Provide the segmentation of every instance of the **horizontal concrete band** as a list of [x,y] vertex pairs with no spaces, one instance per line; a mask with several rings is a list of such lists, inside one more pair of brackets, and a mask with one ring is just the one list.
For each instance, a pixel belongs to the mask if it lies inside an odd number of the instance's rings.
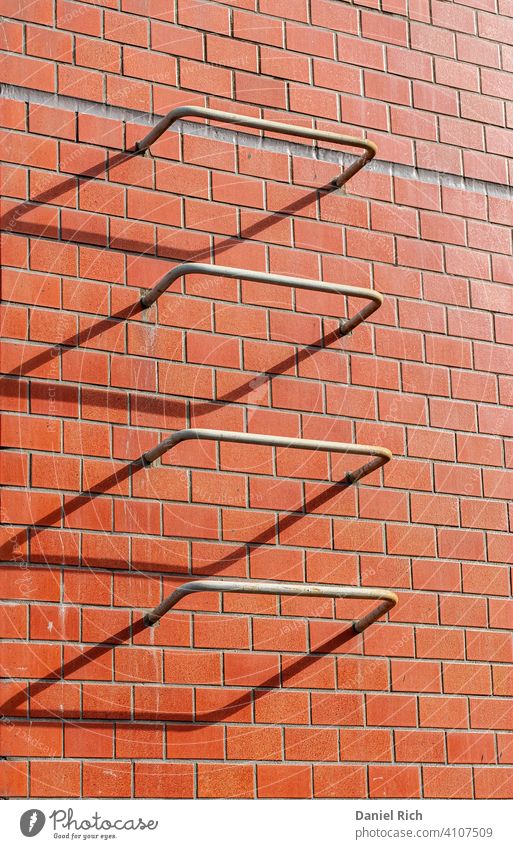
[[[324,162],[331,162],[344,166],[355,160],[354,155],[320,148],[314,148],[304,144],[271,138],[264,138],[250,134],[188,121],[178,121],[176,128],[185,134],[209,138],[232,143],[236,140],[238,144],[245,147],[283,153]],[[0,89],[0,96],[6,99],[49,106],[67,111],[152,126],[162,117],[139,111],[95,102],[65,95],[51,94],[20,86],[1,84]],[[432,185],[437,185],[507,199],[513,198],[513,187],[497,182],[473,179],[439,171],[394,163],[379,159],[374,159],[366,165],[366,171],[398,177]]]

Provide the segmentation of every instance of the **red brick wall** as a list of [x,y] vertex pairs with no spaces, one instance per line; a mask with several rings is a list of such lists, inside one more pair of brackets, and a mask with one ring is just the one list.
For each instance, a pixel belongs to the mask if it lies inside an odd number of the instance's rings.
[[[1,650],[7,682],[2,683],[0,793],[10,796],[509,797],[513,795],[512,513],[513,467],[513,275],[511,263],[513,108],[503,99],[513,83],[513,3],[509,0],[368,0],[359,4],[326,0],[233,0],[229,2],[110,0],[88,3],[7,0],[2,35],[6,97],[2,105],[4,319],[2,565]],[[192,103],[362,135],[379,144],[377,161],[338,192],[320,195],[314,190],[337,175],[337,163],[317,160],[280,138],[234,145],[228,133],[168,132],[143,159],[122,153],[152,124],[149,114]],[[186,599],[151,632],[131,633],[129,624],[182,581],[201,574],[394,587],[401,598],[389,619],[352,638],[347,623],[363,609],[362,604],[200,594]],[[382,444],[396,455],[384,471],[347,490],[337,486],[348,460],[261,448],[188,442],[164,457],[162,465],[136,472],[130,463],[170,431],[186,425]],[[148,312],[134,310],[141,292],[184,258],[374,287],[386,295],[383,307],[347,339],[333,337],[342,303],[335,297],[204,277],[182,279]]]

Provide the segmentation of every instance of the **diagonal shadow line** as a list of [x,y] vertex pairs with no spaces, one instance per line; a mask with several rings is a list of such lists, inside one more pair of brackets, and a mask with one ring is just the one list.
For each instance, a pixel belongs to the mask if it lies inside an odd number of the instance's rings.
[[[80,508],[84,506],[84,500],[92,500],[106,493],[109,488],[129,478],[146,466],[142,457],[132,461],[120,470],[113,473],[94,485],[94,489],[84,490],[79,493],[68,502],[56,508],[30,525],[24,528],[3,542],[3,549],[12,544],[13,549],[19,548],[29,538],[31,539],[58,521],[70,515]],[[306,515],[323,505],[352,484],[342,481],[330,485],[326,490],[304,502],[304,509],[300,512],[291,512],[280,519],[280,530],[287,529],[297,522]],[[248,545],[260,546],[275,537],[275,524],[272,525],[228,555],[211,564],[208,568],[213,571],[218,566],[224,568],[245,555]]]
[[325,347],[340,339],[340,333],[338,329],[321,337],[307,347],[297,351],[272,366],[272,371],[268,370],[257,374],[240,386],[210,402],[201,402],[191,401],[191,415],[203,415],[211,412],[212,404],[223,402],[232,402],[237,400],[267,382],[272,380],[290,368],[305,361],[316,354],[321,347]]
[[[302,672],[330,653],[355,637],[354,629],[350,626],[319,645],[316,650],[298,658],[281,671],[281,684],[280,675],[273,674],[267,679],[231,701],[226,706],[194,716],[180,713],[166,713],[166,720],[192,723],[175,730],[188,731],[197,723],[212,725],[223,721],[226,717],[255,702],[271,689],[278,689],[298,672]],[[146,629],[143,618],[124,628],[53,670],[45,678],[41,678],[34,682],[29,682],[25,688],[9,698],[0,707],[0,716],[14,716],[12,712],[29,699],[33,698],[100,657],[109,651],[113,651],[115,646]],[[101,713],[101,718],[108,718],[107,714]],[[62,721],[66,721],[66,717],[59,717]],[[155,721],[161,721],[155,715]],[[140,683],[132,680],[131,684]],[[92,718],[89,712],[87,718]]]
[[[286,515],[280,516],[279,521],[279,532],[287,530],[303,518],[323,506],[338,494],[352,486],[351,482],[340,481],[332,484],[323,491],[307,500],[295,510],[288,511]],[[276,528],[274,523],[252,539],[237,548],[214,563],[208,564],[205,569],[193,568],[193,575],[206,574],[216,574],[245,556],[249,546],[259,547],[273,540],[276,535]]]
[[[0,714],[9,715],[8,711],[18,707],[30,696],[36,695],[97,659],[117,645],[147,628],[142,617],[131,625],[122,629],[54,670],[45,678],[29,683],[26,688],[13,696],[0,706]],[[317,650],[299,658],[282,672],[282,683],[326,654],[355,636],[352,628],[349,628],[319,646]],[[299,521],[308,513],[323,505],[343,489],[352,485],[344,482],[331,485],[324,491],[305,502],[305,512],[290,514],[280,520],[280,528],[287,528]],[[222,558],[209,566],[209,571],[215,573],[221,571],[224,566],[231,563],[240,556],[245,556],[248,545],[260,546],[272,538],[275,533],[274,525],[267,530],[239,548],[229,556]],[[196,717],[196,721],[214,723],[219,721],[220,712],[229,715],[249,703],[246,695],[236,699],[225,708],[205,714],[200,718]],[[124,479],[143,467],[140,458],[119,472],[109,476],[96,486],[104,490],[107,486],[120,480],[120,475]],[[251,698],[257,699],[264,694],[258,691],[263,687],[274,688],[279,686],[278,678],[274,675],[250,692]],[[78,508],[84,495],[97,496],[100,492],[80,494],[67,505],[68,510]],[[60,507],[40,521],[47,522],[53,515],[62,513]],[[189,716],[176,714],[175,721],[191,721]],[[33,528],[36,533],[40,530]]]
[[[51,680],[42,679],[28,685],[25,691],[13,697],[1,706],[2,711],[11,708],[24,701],[30,691],[34,695],[83,667],[112,649],[114,644],[124,641],[146,628],[141,618],[131,626],[120,631],[50,673]],[[76,185],[79,178],[93,179],[113,165],[132,157],[125,154],[116,154],[105,163],[101,163],[82,173],[69,178],[60,186],[50,189],[28,202],[24,202],[10,210],[2,220],[0,224],[11,223],[13,216],[16,221],[37,206],[48,202]],[[58,508],[39,520],[39,524],[47,526],[83,506],[83,500],[88,497],[92,499],[105,492],[110,486],[127,478],[143,467],[140,457],[120,471],[109,476],[95,486],[97,491],[88,490],[80,493],[64,506]],[[334,186],[329,184],[311,192],[304,197],[272,213],[261,221],[255,223],[239,233],[238,239],[250,238],[266,229],[280,214],[291,215],[322,195],[334,191]],[[56,346],[60,348],[75,347],[109,329],[111,319],[125,319],[141,310],[140,304],[135,304]],[[295,672],[316,661],[323,651],[328,652],[353,637],[355,633],[350,628],[320,646],[317,653],[300,658],[282,673],[282,680],[288,680]],[[320,506],[340,491],[340,484],[335,484],[305,504],[305,512],[312,507]],[[275,531],[274,525],[238,549],[242,554],[246,553],[247,545],[260,545],[273,538]],[[26,371],[36,368],[53,358],[54,354],[52,349],[35,356],[25,365]],[[280,520],[280,528],[287,528],[299,521],[306,513],[297,513]],[[215,255],[229,249],[237,239],[229,237],[214,247]],[[283,369],[295,364],[296,358],[294,354],[275,367]],[[232,713],[239,708],[242,699],[235,699],[225,710]],[[185,257],[198,259],[210,256],[210,249]],[[221,566],[226,562],[233,562],[234,553],[228,558],[222,558],[210,567]],[[15,542],[23,542],[27,531],[22,531],[9,540]],[[259,686],[276,687],[276,675]],[[255,699],[263,694],[256,687],[252,692]],[[8,375],[20,375],[19,367]],[[302,358],[310,356],[315,352],[305,351]],[[32,526],[32,535],[42,529]],[[198,721],[208,721],[208,713]],[[213,717],[219,715],[219,711],[209,713]],[[218,721],[212,717],[211,722]]]
[[[100,162],[81,172],[77,172],[66,178],[59,184],[42,191],[38,194],[13,206],[0,217],[0,229],[9,232],[14,232],[16,222],[38,207],[47,205],[57,198],[65,194],[69,191],[80,187],[80,180],[87,181],[97,179],[103,174],[108,174],[111,168],[133,158],[133,153],[122,152],[113,154],[107,151],[104,161]],[[41,235],[47,231],[55,233],[55,238],[59,238],[59,232],[54,228],[40,225],[41,233],[36,232],[39,226],[35,225],[35,231],[29,235]],[[61,176],[53,172],[49,172],[54,176]]]
[[118,471],[113,473],[97,483],[94,487],[88,490],[84,490],[72,497],[70,501],[61,505],[48,513],[32,524],[19,531],[3,543],[4,548],[12,543],[13,548],[20,547],[26,539],[33,538],[46,529],[50,528],[57,522],[70,515],[80,508],[84,506],[84,501],[88,499],[91,501],[107,492],[109,488],[124,481],[144,467],[143,458],[137,458]]
[[[53,186],[28,199],[17,204],[0,217],[0,229],[4,229],[6,224],[8,225],[13,217],[16,221],[37,207],[47,204],[80,185],[79,181],[97,179],[103,174],[107,175],[107,179],[111,179],[110,170],[121,164],[140,157],[140,151],[125,151],[114,153],[106,149],[104,162],[100,162],[81,172],[71,172],[71,176],[65,178],[62,183]],[[319,197],[340,189],[331,183],[317,187],[304,197],[292,202],[277,210],[273,210],[270,216],[281,214],[285,215],[292,214]],[[258,222],[247,229],[259,228],[255,231],[259,233],[263,222]],[[162,190],[166,194],[179,194]],[[174,160],[169,160],[171,168]],[[54,172],[49,172],[55,176],[60,176]],[[123,185],[117,181],[112,181],[118,184]],[[6,229],[12,229],[9,225]],[[178,162],[174,164],[182,164]],[[147,188],[143,186],[139,188]]]
[[[142,304],[138,302],[121,310],[117,313],[78,333],[61,342],[43,350],[25,362],[21,362],[11,371],[2,373],[6,377],[26,377],[32,372],[45,365],[56,357],[65,353],[98,336],[112,328],[112,321],[128,319],[140,313],[143,309]],[[327,346],[341,338],[338,330],[334,330],[311,343],[307,347],[285,358],[272,366],[272,371],[265,371],[257,374],[239,387],[209,402],[200,402],[192,401],[194,414],[203,415],[210,411],[212,404],[223,402],[232,402],[243,396],[260,385],[264,378],[272,379],[292,367],[305,361],[316,353],[319,348]]]
[[[94,246],[138,257],[142,255],[163,260],[192,261],[211,260],[211,247],[194,251],[179,248],[175,245],[169,248],[163,243],[157,246],[130,238],[119,236],[111,239],[110,244],[106,244],[104,234],[87,232],[88,239],[71,238],[81,231],[68,232],[66,227],[65,235],[56,228],[50,225],[35,225],[31,228],[19,229],[20,233],[89,247]],[[278,220],[290,216],[321,196],[334,191],[338,187],[328,184],[310,192],[302,198],[270,213],[260,221],[253,223],[233,236],[229,236],[218,242],[219,234],[214,234],[213,256],[217,257],[234,246],[261,233]],[[0,229],[9,232],[18,232],[14,226],[22,215],[28,213],[36,204],[26,201],[12,209],[0,219]],[[205,231],[186,228],[173,228],[173,232],[180,233],[205,234]],[[119,219],[128,224],[138,222],[138,219]],[[91,211],[82,210],[86,213]]]
[[31,372],[43,366],[60,354],[78,347],[84,343],[91,340],[112,328],[112,322],[116,320],[120,322],[140,313],[143,308],[139,301],[106,318],[61,342],[44,349],[26,362],[22,362],[9,372],[4,373],[7,377],[18,376],[27,376]]
[[[25,376],[49,362],[59,353],[72,349],[110,329],[109,320],[126,320],[143,311],[142,305],[137,302],[100,322],[36,355],[26,363],[21,363],[6,375],[11,376]],[[216,256],[231,248],[239,240],[244,240],[260,233],[273,223],[279,215],[291,215],[322,195],[332,192],[336,188],[331,183],[312,191],[303,197],[287,205],[241,231],[238,236],[229,237],[214,246],[214,255]],[[76,176],[68,180],[60,187],[54,187],[42,193],[30,202],[24,202],[13,208],[0,219],[0,228],[8,230],[12,229],[12,220],[16,221],[38,205],[44,205],[76,184]],[[184,260],[193,260],[210,259],[211,253],[210,246],[207,250],[192,252],[173,251],[174,259]],[[80,176],[92,179],[111,167],[112,163],[96,165]],[[147,252],[148,244],[137,243],[137,247],[130,250],[125,247],[124,253],[134,252],[138,254]],[[112,160],[123,161],[135,155],[116,154]],[[286,368],[294,364],[291,360],[285,360],[283,365],[279,363],[275,368]],[[248,390],[248,385],[236,391],[236,398],[244,395]],[[48,232],[53,228],[43,227],[44,235],[48,238]],[[322,338],[313,344],[318,346],[324,342]],[[60,239],[60,233],[55,230],[55,238]],[[231,400],[228,396],[217,400]],[[333,333],[333,341],[338,337]]]
[[[155,431],[174,429],[176,421],[186,423],[187,401],[186,397],[133,391],[128,394],[123,388],[88,384],[83,387],[82,401],[89,407],[96,407],[102,410],[128,412],[128,398],[132,400],[133,427],[138,427],[137,416],[153,414],[158,417],[154,426]],[[23,391],[26,386],[30,385],[30,396],[32,401],[47,401],[49,389],[59,387],[77,395],[79,387],[77,384],[68,384],[54,383],[51,378],[33,378],[28,381],[22,376],[2,375],[0,372],[0,378],[7,377],[2,383],[0,392],[2,398],[10,400],[18,400],[23,397]],[[128,420],[119,420],[114,416],[107,422],[115,426],[128,426]],[[99,420],[88,415],[85,420],[95,422]],[[112,461],[116,462],[126,458],[113,457]],[[217,403],[212,400],[213,409]],[[100,461],[110,458],[100,457]],[[141,427],[146,425],[141,422]]]
[[[15,232],[18,221],[33,210],[50,202],[71,189],[80,185],[80,180],[93,180],[105,172],[110,179],[110,169],[137,156],[137,152],[124,152],[112,154],[108,151],[104,162],[99,163],[84,171],[66,179],[61,185],[53,187],[28,200],[23,201],[14,206],[0,218],[0,229],[10,232]],[[214,256],[222,253],[233,246],[234,241],[251,238],[265,230],[281,217],[292,216],[301,209],[325,195],[341,189],[330,183],[310,191],[303,197],[271,212],[261,220],[250,225],[236,235],[228,237],[214,246]],[[148,253],[150,245],[130,239],[126,242],[121,238],[112,239],[110,245],[105,245],[104,235],[99,233],[89,233],[90,241],[82,240],[85,245],[96,245],[139,255]],[[35,225],[30,228],[29,234],[59,240],[64,238],[58,228],[48,225]],[[210,257],[210,248],[198,252],[174,251],[176,260],[198,260]],[[151,256],[166,256],[167,252],[159,254],[157,245],[157,252]],[[79,244],[81,240],[67,239]],[[129,222],[133,219],[122,219]],[[82,210],[87,213],[91,210]],[[261,210],[252,210],[257,213]]]
[[[7,377],[24,377],[45,365],[56,357],[76,348],[82,344],[91,340],[112,328],[112,321],[117,320],[121,321],[132,317],[143,311],[142,303],[138,302],[129,306],[61,342],[43,350],[25,362],[21,362],[11,371],[2,373]],[[311,343],[307,347],[296,352],[273,365],[271,370],[259,373],[235,389],[209,402],[192,402],[194,414],[201,415],[211,412],[212,404],[223,402],[229,403],[237,400],[259,386],[265,378],[272,379],[292,367],[305,361],[316,353],[319,348],[327,346],[341,338],[338,330],[334,330]]]

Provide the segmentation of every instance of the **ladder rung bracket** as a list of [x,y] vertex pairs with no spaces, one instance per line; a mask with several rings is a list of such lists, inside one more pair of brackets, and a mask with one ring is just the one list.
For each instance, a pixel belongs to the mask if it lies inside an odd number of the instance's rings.
[[392,459],[392,454],[387,448],[354,443],[344,443],[271,435],[198,428],[177,431],[141,456],[145,465],[149,465],[180,442],[197,439],[201,439],[219,442],[254,444],[296,449],[371,456],[372,459],[354,471],[347,474],[341,483],[352,484],[384,465]]
[[345,335],[353,330],[380,307],[383,302],[383,296],[374,290],[346,285],[251,270],[200,263],[183,263],[170,270],[162,278],[153,288],[141,297],[141,304],[146,308],[151,306],[172,284],[176,279],[189,274],[199,274],[245,280],[287,287],[312,290],[324,293],[353,297],[359,299],[366,299],[370,302],[351,318],[346,320],[340,320],[340,334]]
[[197,592],[242,593],[352,599],[374,600],[380,603],[369,613],[353,623],[353,630],[359,634],[397,604],[397,597],[391,590],[330,585],[320,585],[285,582],[231,581],[233,580],[217,579],[204,579],[186,582],[176,589],[151,611],[145,614],[143,621],[146,626],[153,626],[185,596]]
[[333,144],[363,149],[364,153],[330,183],[334,189],[344,185],[375,156],[377,149],[375,144],[369,140],[332,132],[286,124],[248,116],[235,114],[204,107],[184,106],[173,109],[156,124],[144,138],[135,144],[135,153],[144,153],[156,140],[178,120],[188,117],[199,117],[261,130],[267,130],[275,133],[321,141]]

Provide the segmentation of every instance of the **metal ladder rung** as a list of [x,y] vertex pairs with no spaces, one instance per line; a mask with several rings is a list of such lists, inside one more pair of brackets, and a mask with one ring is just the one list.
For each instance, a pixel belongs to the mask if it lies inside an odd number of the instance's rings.
[[161,119],[143,139],[135,143],[134,152],[143,153],[176,121],[185,117],[200,117],[257,129],[267,130],[277,133],[318,140],[340,145],[360,148],[364,148],[364,153],[337,177],[332,181],[331,186],[337,188],[345,184],[375,156],[378,147],[372,142],[367,140],[332,132],[286,124],[247,116],[230,113],[205,107],[185,106],[173,109]]
[[[353,623],[354,632],[360,633],[395,606],[398,597],[391,590],[383,589],[268,581],[262,582],[250,580],[237,581],[214,578],[188,581],[176,589],[151,611],[144,615],[143,622],[146,627],[154,625],[186,595],[197,592],[268,594],[313,597],[371,599],[379,602],[373,610]],[[185,262],[170,270],[148,291],[141,295],[141,305],[148,309],[179,278],[188,274],[199,274],[238,279],[365,299],[369,301],[359,312],[347,320],[340,319],[340,336],[349,333],[379,308],[383,301],[383,296],[374,290],[276,274],[204,263]],[[175,432],[142,455],[143,465],[148,466],[180,442],[197,439],[244,444],[256,444],[298,449],[370,456],[370,460],[343,477],[342,484],[351,485],[392,460],[392,453],[386,448],[367,445],[199,428],[190,428]],[[322,187],[324,191],[341,187],[374,157],[377,149],[374,143],[366,140],[326,131],[295,126],[202,107],[184,106],[172,110],[157,123],[143,139],[135,143],[133,153],[142,154],[178,120],[186,117],[203,118],[250,128],[363,149],[363,153],[328,186]]]
[[354,483],[391,460],[393,454],[387,449],[382,447],[353,443],[345,443],[263,434],[255,434],[212,429],[194,428],[176,431],[156,446],[143,454],[142,458],[145,465],[149,465],[180,442],[195,439],[202,439],[219,442],[223,441],[235,443],[256,444],[305,450],[321,450],[327,452],[350,454],[368,455],[374,458],[354,471],[347,474],[342,482],[348,484]]
[[177,278],[190,274],[201,274],[246,280],[293,288],[313,290],[325,293],[343,295],[363,299],[367,299],[371,302],[350,319],[340,321],[340,334],[345,335],[354,329],[379,308],[383,302],[383,297],[380,293],[370,289],[289,276],[236,268],[199,263],[183,263],[170,270],[152,289],[141,297],[141,304],[146,308],[151,306],[169,287]]
[[286,582],[235,581],[218,578],[219,579],[202,579],[185,583],[176,589],[151,611],[145,614],[143,621],[146,626],[153,626],[186,595],[197,592],[241,593],[336,598],[366,599],[379,600],[380,604],[366,615],[354,622],[352,626],[356,633],[360,633],[396,605],[397,597],[391,590],[329,585],[320,585]]

